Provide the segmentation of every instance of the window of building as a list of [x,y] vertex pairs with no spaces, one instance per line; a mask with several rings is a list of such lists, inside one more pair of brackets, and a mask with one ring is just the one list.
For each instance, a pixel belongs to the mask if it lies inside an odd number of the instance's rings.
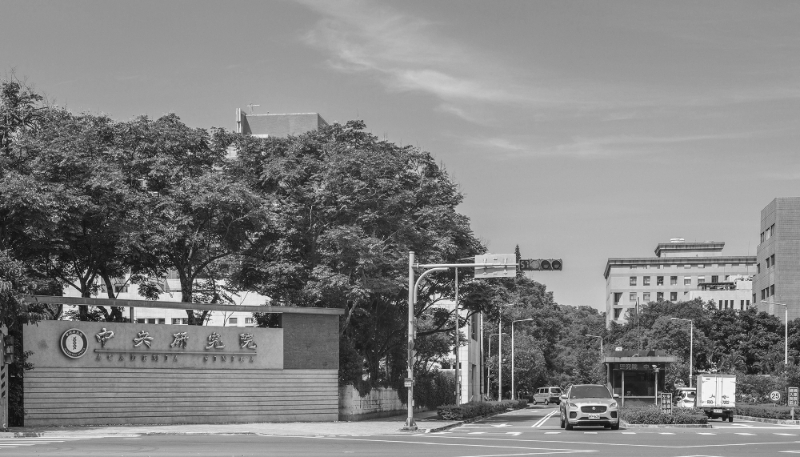
[[775,294],[774,289],[774,285],[771,285],[770,287],[769,296],[773,296]]
[[774,268],[775,264],[775,254],[773,254],[769,257],[771,258],[771,263]]
[[740,300],[740,310],[744,310],[745,304],[745,300]]
[[650,292],[644,292],[643,295],[643,300],[646,304],[647,303],[650,301]]
[[701,283],[705,283],[705,276],[698,276],[698,286]]
[[770,263],[770,257],[767,257],[765,260],[767,270],[769,267],[770,269],[771,264]]
[[664,293],[662,292],[657,292],[657,301],[663,301],[664,297]]
[[725,275],[725,281],[728,282],[730,278],[730,275]]
[[691,277],[687,276],[685,276],[684,279],[684,286],[691,285],[692,281],[691,282]]
[[677,292],[670,292],[670,301],[677,301]]
[[617,320],[619,319],[621,314],[622,310],[621,308],[615,308],[614,311],[614,319]]
[[643,285],[645,286],[649,286],[650,284],[650,277],[648,276],[644,276],[643,279]]
[[631,276],[630,279],[630,285],[632,286],[636,286],[637,284],[637,278],[635,276]]
[[699,264],[698,263],[697,268],[703,268],[705,267],[704,264]]
[[760,237],[761,242],[762,244],[765,240],[765,233],[763,232],[761,232]]
[[136,321],[136,323],[143,324],[147,323],[146,320],[147,319],[137,318]]
[[657,276],[657,286],[663,286],[664,284],[664,277],[662,276]]
[[251,317],[247,317],[249,318],[245,318],[245,323],[246,325],[250,325],[255,324],[255,318]]
[[634,302],[637,300],[637,293],[635,292],[630,292],[629,295],[629,301]]
[[749,308],[750,304],[751,304],[750,300],[746,300],[745,302],[745,306]]
[[237,318],[232,317],[228,319],[229,324],[238,324],[238,318]]
[[763,301],[766,297],[766,294],[765,293],[766,289],[762,289],[761,292],[761,298]]
[[619,293],[614,293],[614,303],[615,305],[619,305],[619,301],[620,302],[622,297],[622,293],[621,292]]
[[713,283],[717,283],[719,280],[719,276],[717,275],[712,275],[711,278],[711,282]]
[[676,276],[671,276],[670,279],[670,285],[677,285],[678,281],[678,277]]
[[630,269],[636,269],[637,267],[636,265],[632,265],[631,264]]
[[690,269],[691,267],[691,265],[687,264],[685,265],[684,266],[685,269]]

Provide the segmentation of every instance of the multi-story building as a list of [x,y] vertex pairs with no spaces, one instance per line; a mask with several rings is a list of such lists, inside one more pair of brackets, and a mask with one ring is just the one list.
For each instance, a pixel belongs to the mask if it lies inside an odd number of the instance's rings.
[[784,319],[785,311],[783,306],[777,306],[773,303],[780,303],[788,305],[788,316],[790,320],[800,317],[800,197],[778,197],[771,202],[761,211],[760,234],[760,243],[757,249],[757,267],[752,295],[754,303],[759,303],[759,309]]
[[624,322],[627,310],[635,307],[637,303],[645,303],[653,301],[684,301],[690,299],[689,295],[691,291],[700,289],[700,284],[729,282],[732,276],[744,275],[749,276],[756,272],[756,256],[724,256],[722,253],[725,243],[712,241],[698,242],[686,242],[682,239],[673,239],[668,243],[659,243],[655,250],[655,257],[609,258],[604,273],[606,281],[606,324],[609,325],[611,321]]

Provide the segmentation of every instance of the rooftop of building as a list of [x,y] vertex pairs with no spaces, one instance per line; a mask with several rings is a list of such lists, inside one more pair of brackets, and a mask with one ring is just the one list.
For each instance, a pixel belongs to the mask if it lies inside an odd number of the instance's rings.
[[318,113],[282,113],[248,114],[243,110],[237,108],[237,131],[242,133],[260,137],[279,137],[296,136],[329,125]]
[[695,242],[680,241],[676,240],[672,240],[668,243],[659,243],[654,251],[657,257],[676,256],[688,257],[695,256],[699,256],[702,254],[720,253],[725,246],[724,242],[709,241]]

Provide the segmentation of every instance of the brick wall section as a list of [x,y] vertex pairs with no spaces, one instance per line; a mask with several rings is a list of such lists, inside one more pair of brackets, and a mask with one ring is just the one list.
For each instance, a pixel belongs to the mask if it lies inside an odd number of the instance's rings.
[[331,315],[284,314],[282,318],[284,333],[284,369],[338,369],[339,353],[339,316]]

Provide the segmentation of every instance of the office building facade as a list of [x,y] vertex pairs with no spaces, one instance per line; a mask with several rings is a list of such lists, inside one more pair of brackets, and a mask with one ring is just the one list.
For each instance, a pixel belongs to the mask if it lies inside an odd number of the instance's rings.
[[[752,276],[756,270],[756,256],[726,256],[722,253],[725,243],[712,241],[696,242],[686,242],[682,239],[673,239],[668,243],[658,243],[653,257],[609,258],[604,273],[606,281],[606,325],[613,321],[620,323],[625,321],[627,311],[635,307],[637,302],[642,304],[654,301],[689,301],[691,291],[702,290],[703,285],[730,282],[733,276]],[[745,307],[751,305],[746,301],[734,303],[734,308]]]
[[759,309],[774,315],[783,320],[785,316],[784,306],[774,304],[779,303],[788,305],[788,316],[790,320],[800,317],[800,197],[780,197],[773,200],[761,211],[760,230],[760,243],[757,249],[757,269],[753,286],[752,298],[755,303],[759,303]]

